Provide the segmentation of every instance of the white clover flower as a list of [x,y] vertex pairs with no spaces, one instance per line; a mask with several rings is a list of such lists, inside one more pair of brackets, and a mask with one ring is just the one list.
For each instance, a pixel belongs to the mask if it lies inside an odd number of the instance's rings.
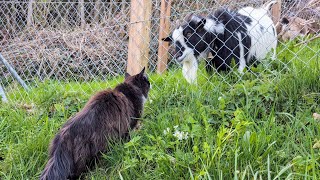
[[[177,125],[173,127],[174,129],[174,131],[173,136],[177,138],[179,140],[188,139],[188,132],[179,131],[178,128],[179,130],[179,126]],[[169,127],[167,128],[163,131],[164,135],[168,135],[170,133],[170,129]]]
[[172,135],[174,136],[179,140],[181,140],[186,139],[184,140],[188,139],[188,132],[185,132],[176,130],[174,134]]
[[178,131],[174,131],[176,132],[172,135],[175,136],[178,140],[182,140],[183,138],[183,132]]

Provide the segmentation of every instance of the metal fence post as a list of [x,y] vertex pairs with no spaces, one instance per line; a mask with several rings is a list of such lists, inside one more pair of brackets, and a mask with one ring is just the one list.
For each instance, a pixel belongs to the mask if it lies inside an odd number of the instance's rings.
[[0,59],[2,62],[7,68],[14,78],[22,85],[25,90],[29,90],[28,86],[26,84],[17,73],[14,69],[5,59],[0,52]]
[[0,84],[0,95],[2,98],[3,103],[4,102],[8,102],[8,98],[7,100],[4,90]]

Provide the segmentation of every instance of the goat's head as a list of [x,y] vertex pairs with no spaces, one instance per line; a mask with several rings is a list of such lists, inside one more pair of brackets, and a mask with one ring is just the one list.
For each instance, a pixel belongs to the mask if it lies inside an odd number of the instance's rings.
[[191,16],[184,24],[180,25],[175,29],[173,30],[172,35],[162,39],[163,41],[172,42],[174,43],[175,49],[175,54],[174,56],[178,62],[181,62],[191,56],[198,57],[200,53],[204,52],[208,47],[210,42],[208,42],[207,38],[204,36],[208,33],[204,28],[204,26],[206,22],[206,19],[200,16],[192,15]]

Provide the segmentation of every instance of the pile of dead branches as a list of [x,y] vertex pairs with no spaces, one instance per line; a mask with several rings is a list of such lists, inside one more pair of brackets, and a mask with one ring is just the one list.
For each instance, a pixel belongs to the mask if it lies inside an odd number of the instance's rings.
[[18,34],[16,38],[10,39],[0,50],[4,56],[24,79],[32,79],[37,77],[41,80],[47,78],[64,79],[72,77],[78,80],[84,80],[101,77],[113,76],[124,72],[127,56],[127,49],[128,37],[125,31],[124,27],[116,26],[111,26],[91,26],[84,29],[73,29],[72,31],[60,30],[53,31],[46,29],[36,30],[38,29],[26,29]]
[[285,41],[292,40],[298,37],[303,37],[307,35],[312,35],[315,37],[319,37],[320,29],[320,0],[297,0],[295,1],[283,1],[282,8],[282,17],[278,25],[281,30],[279,33],[279,39]]

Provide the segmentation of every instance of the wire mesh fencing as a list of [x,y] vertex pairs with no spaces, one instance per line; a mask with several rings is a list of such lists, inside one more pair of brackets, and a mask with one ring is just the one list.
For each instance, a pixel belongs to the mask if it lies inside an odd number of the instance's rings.
[[[227,0],[209,1],[151,0],[151,13],[146,15],[147,19],[142,22],[132,22],[129,18],[140,14],[132,7],[134,3],[139,3],[134,6],[141,6],[144,1],[110,0],[68,1],[44,1],[31,0],[27,1],[0,1],[0,52],[21,78],[28,86],[33,87],[46,80],[85,82],[89,81],[104,80],[123,75],[127,69],[129,42],[130,44],[130,28],[133,23],[151,23],[147,26],[147,31],[138,35],[143,43],[147,43],[148,51],[143,55],[147,60],[149,73],[155,73],[160,60],[165,62],[165,67],[169,74],[174,72],[181,71],[182,62],[176,60],[177,47],[175,42],[171,43],[169,47],[165,49],[170,56],[162,58],[159,54],[159,42],[163,37],[158,37],[162,27],[160,21],[162,17],[161,3],[165,2],[170,3],[170,14],[168,18],[170,26],[168,36],[179,26],[184,27],[188,24],[191,13],[200,17],[208,17],[219,9],[224,8],[230,9],[230,15],[244,7],[251,6],[257,8],[262,7],[270,1],[260,0],[236,1]],[[295,48],[308,47],[310,42],[318,42],[319,32],[320,6],[317,0],[302,0],[300,1],[281,1],[281,10],[278,19],[274,20],[272,11],[265,15],[272,17],[276,32],[277,49],[276,54],[278,58],[272,59],[269,54],[263,59],[269,59],[268,63],[263,63],[265,69],[270,75],[276,72],[284,72],[290,70],[288,63],[298,61],[305,64],[305,66],[310,66],[309,60],[304,59],[291,49]],[[0,62],[0,84],[6,92],[10,92],[19,87],[16,80],[6,65]],[[209,41],[204,44],[210,49],[205,56],[196,60],[198,65],[220,55],[214,54],[230,40],[230,36],[223,40],[218,35],[213,33],[215,41],[223,44],[219,47],[213,47]],[[253,44],[246,46],[237,42],[232,49],[227,48],[228,52],[235,55],[235,59],[239,58],[235,66],[240,66],[241,60],[239,49],[244,48],[244,52],[241,56],[249,56],[250,47],[255,45],[259,52],[260,45]],[[232,72],[222,73],[218,72],[219,66],[214,66],[210,76],[218,76],[227,84],[231,86],[233,82],[228,81],[227,76]],[[243,39],[251,34],[242,34],[238,37],[235,33],[238,29],[226,31],[238,40]],[[309,49],[313,54],[311,58],[318,58],[320,49],[311,47]],[[188,47],[196,54],[202,54],[196,50],[199,42]],[[208,63],[197,70],[200,76],[207,67],[212,65]],[[198,29],[193,29],[193,35],[199,36]],[[238,74],[237,82],[242,80],[242,75]],[[237,23],[245,23],[244,19],[239,19]],[[280,55],[286,50],[287,55]],[[262,44],[266,47],[272,44]],[[211,82],[208,76],[207,83]],[[249,37],[252,39],[260,37]],[[219,57],[224,61],[224,57]],[[189,39],[184,40],[188,43]],[[131,46],[135,45],[134,41]],[[232,66],[229,62],[228,66]]]

